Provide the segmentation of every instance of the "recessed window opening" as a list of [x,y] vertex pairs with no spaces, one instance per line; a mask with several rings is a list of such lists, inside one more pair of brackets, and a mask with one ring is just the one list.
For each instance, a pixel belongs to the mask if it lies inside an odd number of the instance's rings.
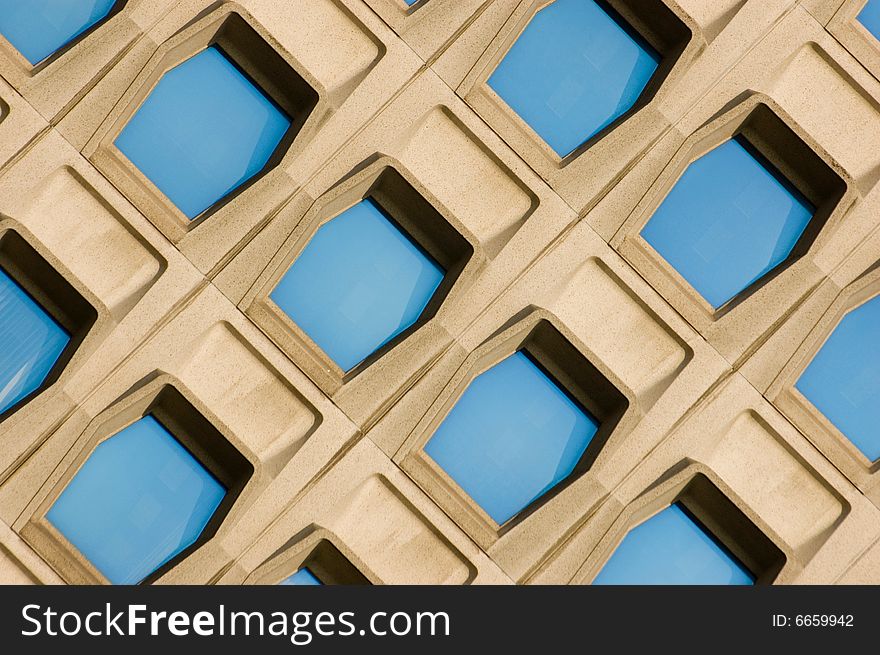
[[283,586],[322,586],[324,583],[319,580],[308,568],[300,568],[297,572],[281,581],[279,584]]
[[317,104],[318,95],[298,73],[237,14],[231,14],[216,33],[208,47],[167,71],[132,116],[114,142],[119,151],[190,220],[203,217],[218,209],[278,163]]
[[804,371],[794,386],[817,409],[872,463],[880,458],[880,389],[880,339],[880,297],[874,297],[845,315]]
[[433,316],[473,253],[472,247],[444,218],[393,169],[385,169],[363,199],[321,226],[271,292],[269,297],[331,359],[345,372],[360,370]]
[[577,150],[630,112],[649,101],[691,37],[690,31],[661,0],[556,0],[539,10],[490,76],[487,84],[515,112],[562,158]]
[[543,320],[536,326],[517,351],[473,379],[426,444],[424,451],[496,524],[503,525],[552,492],[560,491],[565,482],[588,470],[601,448],[628,407],[627,399],[549,323]]
[[97,445],[53,504],[46,516],[48,521],[113,584],[135,584],[155,577],[212,535],[253,472],[252,466],[233,446],[172,387],[165,387],[144,416]]
[[371,584],[364,574],[346,558],[344,554],[330,541],[322,539],[301,563],[297,571],[280,582],[281,585],[300,585],[304,586],[325,585],[367,585]]
[[784,555],[751,521],[704,476],[697,476],[671,505],[630,530],[593,581],[597,585],[660,584],[675,585],[752,585],[758,582],[771,582],[785,562]]
[[123,7],[125,0],[0,0],[0,32],[34,67],[83,37],[100,23]]
[[16,232],[7,231],[0,239],[0,420],[5,418],[41,391],[55,382],[97,318],[96,310]]
[[845,191],[845,182],[782,121],[767,106],[759,105],[731,138],[694,161],[688,166],[642,230],[640,235],[663,258],[719,313],[727,310],[763,283],[769,281],[789,264],[807,252]]
[[674,503],[629,532],[593,584],[693,584],[754,585],[754,576],[679,503]]

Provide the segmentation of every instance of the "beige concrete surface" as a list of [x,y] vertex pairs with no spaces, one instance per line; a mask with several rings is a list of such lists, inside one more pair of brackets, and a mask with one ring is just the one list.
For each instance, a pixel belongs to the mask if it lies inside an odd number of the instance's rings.
[[[669,47],[661,74],[632,112],[564,159],[557,156],[489,87],[485,80],[546,0],[422,0],[410,8],[401,0],[130,0],[88,34],[35,68],[0,36],[0,243],[17,243],[52,269],[60,287],[93,310],[93,322],[57,379],[0,423],[0,584],[107,583],[106,579],[44,516],[93,449],[158,403],[186,407],[211,425],[204,448],[218,448],[231,470],[253,468],[209,533],[147,581],[155,584],[274,584],[307,564],[335,581],[380,584],[589,584],[629,530],[678,498],[768,584],[880,584],[880,465],[867,460],[793,385],[844,313],[880,292],[880,43],[855,20],[863,0],[608,0],[633,25]],[[229,33],[251,35],[231,46],[247,52],[241,68],[267,86],[282,69],[284,102],[308,104],[298,131],[256,181],[191,222],[112,143],[164,72]],[[556,378],[588,405],[598,386],[609,390],[595,411],[613,418],[569,478],[505,525],[497,525],[422,449],[471,380],[506,356],[530,344],[543,351]],[[322,225],[370,194],[384,195],[398,224],[429,235],[455,272],[433,306],[415,325],[350,372],[342,370],[268,297],[271,289]],[[690,162],[740,131],[766,145],[776,166],[810,193],[819,211],[796,257],[722,310],[714,310],[638,233]]]

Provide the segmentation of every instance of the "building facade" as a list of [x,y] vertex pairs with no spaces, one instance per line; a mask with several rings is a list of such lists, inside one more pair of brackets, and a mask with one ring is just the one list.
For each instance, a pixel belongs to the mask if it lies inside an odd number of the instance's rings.
[[43,584],[173,583],[574,584],[637,582],[844,584],[880,582],[880,139],[880,0],[238,0],[104,0],[58,17],[49,3],[1,2],[0,14],[0,582]]

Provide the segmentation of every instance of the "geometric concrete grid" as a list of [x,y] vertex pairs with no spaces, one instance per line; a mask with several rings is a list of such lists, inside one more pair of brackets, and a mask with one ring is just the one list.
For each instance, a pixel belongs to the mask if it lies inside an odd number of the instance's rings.
[[[426,0],[409,9],[401,0],[238,0],[128,0],[119,11],[47,63],[34,68],[0,37],[0,232],[47,261],[96,311],[93,324],[58,378],[0,424],[0,580],[6,583],[93,583],[107,580],[48,524],[44,514],[95,444],[139,417],[165,386],[174,387],[255,469],[215,531],[151,580],[160,583],[275,583],[311,558],[376,583],[589,583],[628,529],[688,489],[713,488],[785,555],[775,583],[880,583],[880,470],[845,443],[830,423],[800,401],[793,384],[846,309],[880,290],[880,44],[854,20],[865,0],[653,0],[654,11],[676,17],[688,30],[664,82],[634,113],[562,161],[495,97],[485,81],[543,0]],[[518,348],[540,328],[560,335],[627,398],[628,407],[590,465],[509,525],[497,525],[424,459],[422,446],[472,377]],[[267,45],[317,93],[312,112],[273,169],[204,219],[190,223],[114,149],[113,140],[160,75],[224,32],[246,32]],[[267,293],[317,228],[378,184],[392,197],[403,187],[456,231],[470,254],[437,311],[353,373],[344,373],[271,304]],[[803,255],[722,313],[712,310],[639,236],[640,230],[688,162],[752,123],[770,141],[805,149],[839,179],[839,191]],[[624,15],[632,2],[611,0]]]

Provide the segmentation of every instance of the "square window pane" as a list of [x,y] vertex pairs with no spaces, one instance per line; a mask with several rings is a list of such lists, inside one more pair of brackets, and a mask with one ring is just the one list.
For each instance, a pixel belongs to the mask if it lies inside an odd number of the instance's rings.
[[57,51],[107,16],[115,4],[117,0],[0,0],[0,33],[34,66]]
[[189,546],[196,542],[226,494],[226,489],[152,415],[148,415],[98,445],[50,509],[46,518],[113,584],[137,584]]
[[596,585],[628,585],[633,584],[674,585],[754,585],[754,576],[690,515],[680,504],[676,503],[630,530],[593,582]]
[[0,415],[41,386],[52,370],[70,341],[70,335],[25,291],[0,267]]
[[261,171],[275,152],[291,124],[291,119],[250,80],[218,47],[212,46],[175,67],[164,75],[116,139],[115,146],[189,218],[193,219]]
[[473,380],[423,449],[496,523],[503,524],[570,475],[598,429],[599,423],[578,404],[526,354],[520,351],[502,361]]
[[272,301],[283,311],[343,370],[349,370],[416,322],[444,278],[445,271],[388,218],[374,201],[367,198],[321,226],[306,247],[270,294]]
[[880,458],[880,348],[880,296],[850,311],[844,317],[796,383],[796,388],[821,412],[872,462]]
[[690,164],[642,230],[641,236],[717,310],[787,259],[813,216],[815,208],[743,140],[734,137]]
[[319,586],[324,584],[307,568],[305,567],[300,569],[294,574],[285,579],[279,583],[280,585],[291,586]]
[[560,157],[564,157],[623,115],[636,103],[659,65],[660,55],[642,39],[606,3],[593,0],[557,0],[535,15],[488,80],[489,85]]

